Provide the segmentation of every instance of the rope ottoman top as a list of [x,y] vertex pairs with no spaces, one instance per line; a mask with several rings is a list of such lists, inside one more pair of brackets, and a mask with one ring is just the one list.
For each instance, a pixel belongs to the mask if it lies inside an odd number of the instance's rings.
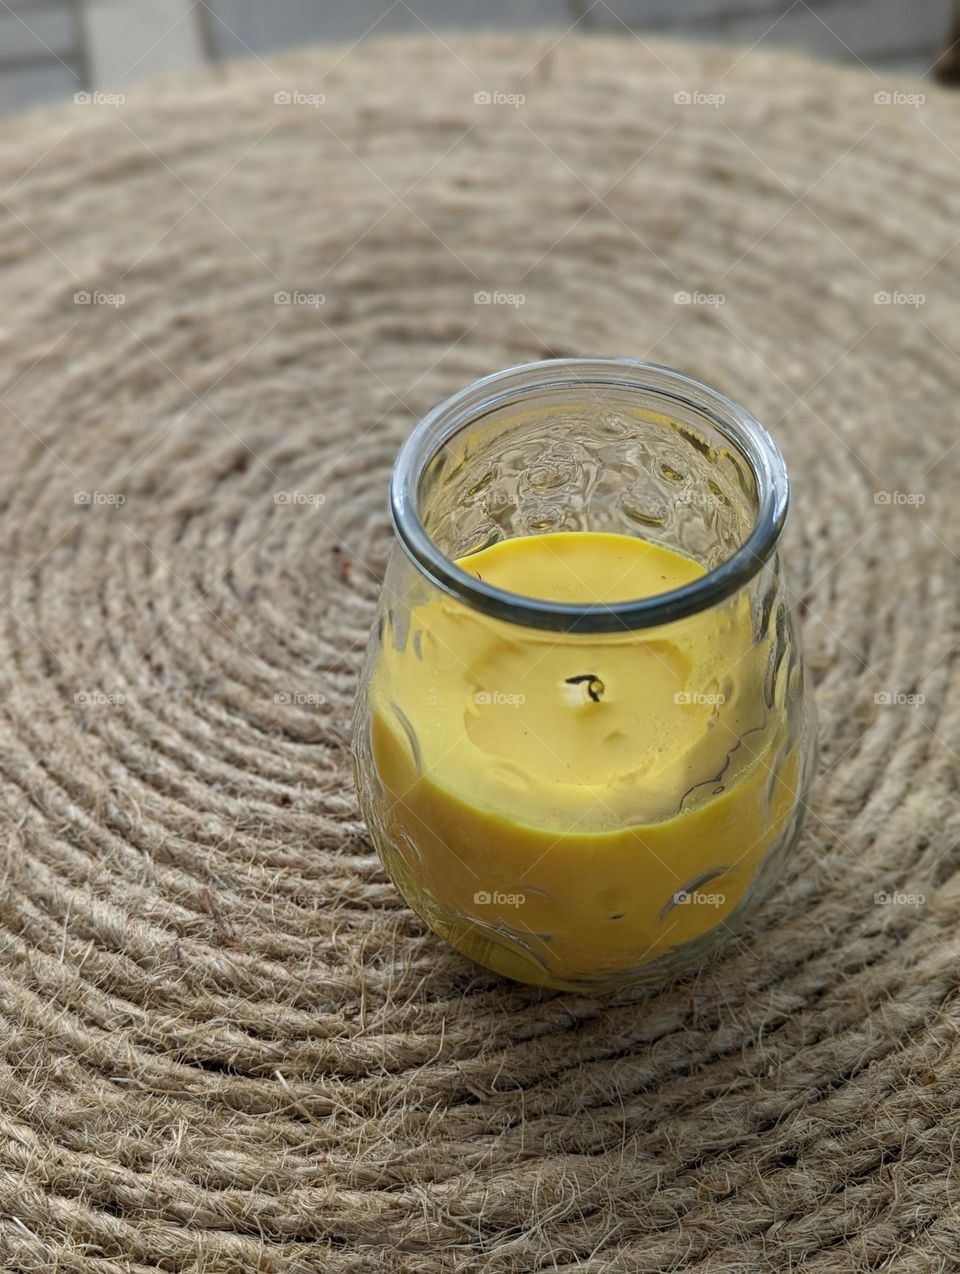
[[[0,595],[0,1268],[21,1271],[493,1272],[722,1270],[955,1269],[960,1223],[950,1194],[960,1092],[957,574],[958,118],[947,95],[780,56],[574,38],[424,39],[233,67],[226,75],[171,80],[119,106],[103,98],[34,116],[4,141],[0,161],[6,302],[3,343]],[[801,850],[752,934],[698,976],[662,993],[607,999],[553,995],[496,980],[428,935],[381,873],[357,815],[347,757],[351,698],[389,538],[384,486],[395,449],[419,411],[480,374],[539,357],[580,352],[653,357],[716,383],[771,426],[794,474],[792,552],[821,719],[823,766]]]

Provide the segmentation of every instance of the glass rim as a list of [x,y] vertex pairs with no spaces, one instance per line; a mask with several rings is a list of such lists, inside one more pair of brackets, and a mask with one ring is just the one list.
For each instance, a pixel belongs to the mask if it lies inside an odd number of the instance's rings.
[[[443,592],[490,616],[525,627],[580,633],[609,633],[654,627],[696,614],[724,600],[750,581],[773,554],[783,528],[789,502],[789,481],[783,457],[771,436],[747,410],[712,386],[675,369],[639,359],[578,357],[546,360],[512,366],[475,381],[440,402],[419,421],[401,447],[394,466],[390,488],[390,508],[397,538],[412,563]],[[449,439],[496,408],[507,405],[525,391],[571,388],[579,385],[634,390],[695,409],[709,420],[748,464],[757,490],[757,513],[750,533],[728,558],[692,582],[661,594],[611,603],[563,603],[534,598],[498,588],[459,568],[429,536],[419,511],[419,490],[428,465]]]

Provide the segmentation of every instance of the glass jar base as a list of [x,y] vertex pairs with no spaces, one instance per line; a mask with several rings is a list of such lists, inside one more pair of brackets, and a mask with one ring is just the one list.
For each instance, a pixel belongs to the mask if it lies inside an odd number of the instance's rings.
[[606,994],[625,990],[662,988],[688,974],[736,940],[775,885],[802,829],[804,806],[800,803],[776,845],[770,850],[749,889],[733,911],[705,933],[646,963],[601,975],[564,974],[549,968],[524,935],[505,927],[496,927],[459,917],[416,889],[395,848],[376,837],[378,853],[387,871],[410,906],[430,929],[456,950],[482,967],[514,982],[562,992],[585,994]]

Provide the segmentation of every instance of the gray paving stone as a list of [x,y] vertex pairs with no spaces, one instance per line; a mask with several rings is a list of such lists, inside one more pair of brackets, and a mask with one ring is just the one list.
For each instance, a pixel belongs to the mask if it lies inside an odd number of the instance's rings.
[[9,4],[9,0],[5,6],[0,6],[0,65],[21,60],[55,60],[56,56],[67,57],[75,50],[77,43],[76,22],[72,6],[68,4],[42,5]]
[[0,72],[0,114],[7,113],[53,103],[70,97],[83,87],[79,71],[71,66],[52,61],[41,65],[26,65]]
[[[311,42],[349,42],[363,37],[433,30],[513,30],[532,27],[566,29],[583,12],[583,28],[623,31],[624,23],[639,31],[657,31],[736,43],[794,47],[834,59],[862,58],[882,75],[923,73],[946,42],[953,0],[807,0],[708,0],[197,0],[198,23],[192,14],[174,22],[194,0],[0,0],[0,113],[61,99],[82,88],[122,88],[153,72],[196,65],[207,55],[223,58],[266,53]],[[91,70],[92,85],[80,81],[83,67]]]
[[204,59],[199,27],[191,0],[85,0],[83,7],[84,26],[93,87],[106,90],[122,89],[149,75],[201,65]]
[[575,0],[575,7],[588,13],[588,24],[596,26],[618,26],[622,20],[636,27],[680,29],[714,23],[738,15],[748,19],[765,16],[770,22],[790,7],[790,0],[733,0],[632,0]]
[[410,0],[409,6],[402,0],[346,0],[342,3],[318,3],[314,0],[208,0],[210,33],[217,56],[224,58],[240,56],[249,50],[258,54],[315,41],[339,42],[356,40],[369,30],[370,36],[423,31],[423,24],[439,31],[454,29],[482,29],[499,30],[532,27],[567,27],[573,20],[568,0]]
[[682,6],[664,0],[595,0],[587,21],[594,28],[622,30],[625,23],[637,30],[677,31],[703,38],[716,38],[747,45],[756,40],[763,45],[795,47],[826,58],[900,61],[901,65],[911,58],[933,58],[948,38],[953,0],[809,0],[772,4],[767,0],[691,0]]

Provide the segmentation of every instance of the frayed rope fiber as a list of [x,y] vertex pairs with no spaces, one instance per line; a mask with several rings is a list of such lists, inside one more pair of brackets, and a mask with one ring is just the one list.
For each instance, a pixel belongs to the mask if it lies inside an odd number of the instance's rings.
[[[604,38],[422,38],[241,65],[31,117],[7,131],[0,150],[3,294],[0,502],[0,1269],[40,1274],[393,1274],[717,1271],[951,1271],[960,1250],[955,1148],[960,1127],[957,492],[958,113],[954,99],[924,84],[925,103],[876,102],[877,77],[785,57]],[[788,545],[821,719],[822,765],[803,841],[754,929],[700,974],[666,990],[607,999],[550,994],[496,980],[427,933],[382,874],[358,816],[348,758],[351,701],[390,538],[384,495],[393,455],[418,413],[475,377],[521,361],[576,353],[651,357],[716,383],[772,427],[795,481]]]

